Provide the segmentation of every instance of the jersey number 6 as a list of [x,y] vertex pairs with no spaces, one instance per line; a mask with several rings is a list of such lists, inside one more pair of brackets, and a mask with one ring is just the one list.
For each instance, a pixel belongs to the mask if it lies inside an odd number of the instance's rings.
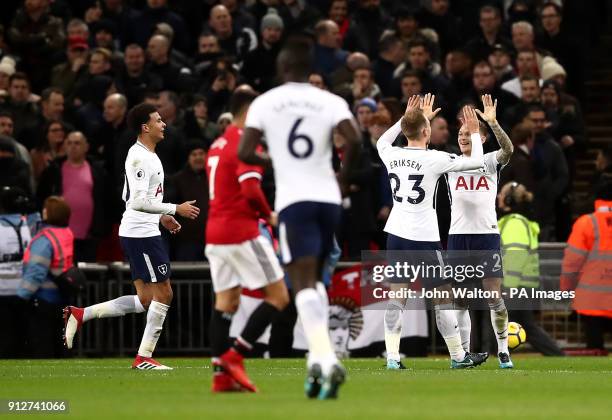
[[[408,181],[414,181],[413,185],[412,190],[417,192],[418,196],[416,198],[406,197],[407,201],[412,204],[418,204],[422,202],[425,197],[425,190],[419,186],[423,179],[424,175],[419,175],[413,174],[408,176]],[[392,191],[393,199],[399,203],[403,202],[403,198],[396,195],[400,187],[400,179],[398,175],[394,173],[389,173],[390,182],[395,180],[395,188],[392,187]]]
[[[312,154],[313,150],[313,143],[312,139],[308,136],[304,134],[298,134],[297,130],[303,119],[304,118],[300,118],[295,121],[293,126],[289,135],[288,141],[288,145],[289,151],[291,155],[298,159],[302,159],[306,158]],[[305,150],[296,150],[296,142],[302,140],[305,145]]]

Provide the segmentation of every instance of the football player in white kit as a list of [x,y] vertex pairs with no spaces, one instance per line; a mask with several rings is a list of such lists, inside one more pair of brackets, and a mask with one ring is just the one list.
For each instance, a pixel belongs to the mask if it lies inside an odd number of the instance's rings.
[[[499,364],[501,368],[512,368],[513,364],[509,357],[507,328],[508,324],[508,313],[501,295],[501,289],[503,274],[500,246],[500,236],[497,224],[496,205],[498,178],[499,171],[508,163],[513,152],[512,142],[496,120],[497,101],[493,102],[491,95],[482,95],[483,111],[476,110],[482,119],[487,122],[500,146],[499,150],[484,155],[484,165],[478,169],[447,174],[451,199],[451,221],[447,249],[451,255],[453,250],[461,254],[469,254],[468,259],[472,265],[481,264],[485,271],[482,283],[485,290],[497,292],[498,297],[488,300],[492,326],[497,338]],[[467,307],[463,307],[457,310],[457,318],[464,351],[469,351],[470,344],[471,322]],[[463,158],[470,158],[473,146],[469,139],[470,134],[467,125],[463,124],[459,131],[458,140]],[[482,142],[486,142],[487,134],[486,126],[482,124],[480,132]],[[468,306],[466,302],[460,302],[461,306]],[[457,256],[458,261],[464,259]]]
[[[308,397],[322,399],[335,398],[339,387],[345,380],[345,371],[336,357],[328,332],[328,296],[321,281],[322,267],[334,244],[334,233],[341,215],[341,193],[332,166],[332,132],[335,127],[347,141],[342,169],[339,181],[344,185],[355,161],[360,139],[353,116],[347,104],[342,98],[313,86],[306,82],[313,65],[313,45],[308,39],[294,38],[286,43],[277,60],[278,72],[286,83],[259,96],[252,104],[247,115],[246,126],[238,151],[239,158],[248,164],[267,165],[273,163],[276,188],[275,208],[278,213],[281,258],[292,284],[297,309],[308,343],[308,374],[304,389]],[[259,154],[256,150],[264,135],[269,155]]]
[[[377,145],[378,152],[387,169],[393,196],[394,204],[384,230],[388,233],[387,251],[418,251],[412,253],[413,259],[410,263],[415,265],[423,263],[437,265],[442,264],[440,251],[442,250],[434,204],[435,190],[440,175],[453,171],[461,171],[480,168],[483,164],[483,154],[477,115],[471,107],[464,107],[463,112],[466,127],[469,131],[472,144],[472,153],[470,157],[460,158],[445,152],[427,149],[432,131],[429,122],[441,109],[433,110],[434,96],[428,93],[423,99],[416,95],[409,99],[405,115],[379,138]],[[451,358],[451,368],[461,368],[477,366],[485,361],[489,354],[465,352],[462,348],[452,298],[434,300],[437,326],[448,347]],[[399,353],[401,333],[401,311],[407,299],[391,299],[388,303],[384,321],[388,369],[402,369]],[[427,287],[450,291],[450,285],[445,278],[421,279]],[[407,147],[395,147],[391,145],[401,131],[408,141]]]
[[139,349],[131,368],[143,370],[163,370],[172,369],[152,359],[152,355],[161,332],[166,315],[173,296],[170,280],[170,267],[168,254],[161,238],[160,223],[172,233],[176,233],[182,228],[172,215],[177,214],[194,220],[199,215],[199,209],[193,205],[196,201],[190,201],[180,204],[163,203],[163,192],[164,173],[162,164],[155,151],[156,144],[164,139],[165,125],[154,105],[144,103],[134,107],[128,115],[128,121],[131,127],[140,133],[135,143],[129,150],[125,163],[123,198],[126,204],[119,230],[120,242],[130,264],[133,283],[138,295],[128,295],[84,308],[70,306],[64,309],[65,329],[64,341],[67,347],[72,349],[74,336],[84,323],[92,319],[121,316],[130,313],[141,313],[148,309],[146,326]]

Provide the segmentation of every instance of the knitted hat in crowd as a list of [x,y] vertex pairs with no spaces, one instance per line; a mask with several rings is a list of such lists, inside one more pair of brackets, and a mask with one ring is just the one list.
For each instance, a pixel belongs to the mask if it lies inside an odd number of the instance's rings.
[[13,75],[15,72],[16,63],[14,59],[8,56],[4,56],[0,61],[0,73],[3,73],[9,76]]
[[233,115],[229,112],[225,112],[220,115],[217,120],[217,124],[218,124],[223,120],[228,120],[231,122],[233,119]]
[[355,110],[363,106],[369,107],[372,112],[376,112],[377,110],[377,104],[375,100],[371,98],[367,97],[359,101],[355,107]]
[[268,8],[266,15],[262,18],[261,25],[261,31],[267,28],[274,28],[282,30],[284,29],[284,23],[280,16],[275,8]]
[[542,63],[542,67],[541,76],[543,80],[548,80],[558,75],[567,76],[566,72],[562,66],[552,57],[544,57]]

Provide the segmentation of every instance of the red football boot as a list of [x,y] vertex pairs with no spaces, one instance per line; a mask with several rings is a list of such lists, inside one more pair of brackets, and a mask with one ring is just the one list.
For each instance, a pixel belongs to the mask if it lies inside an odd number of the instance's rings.
[[212,389],[211,389],[213,393],[228,392],[240,392],[244,390],[230,375],[223,371],[219,372],[215,372],[213,376]]
[[80,308],[73,306],[68,306],[63,309],[64,329],[64,343],[68,349],[72,349],[74,337],[77,331],[82,327],[83,321],[84,308]]
[[227,374],[229,374],[237,383],[250,392],[257,392],[257,389],[246,374],[243,362],[243,356],[241,355],[232,348],[231,348],[223,354],[219,359],[219,364]]

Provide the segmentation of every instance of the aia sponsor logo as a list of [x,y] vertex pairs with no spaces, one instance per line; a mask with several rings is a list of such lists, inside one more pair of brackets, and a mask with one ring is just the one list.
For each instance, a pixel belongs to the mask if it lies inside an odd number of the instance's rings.
[[456,183],[455,188],[456,191],[464,190],[465,191],[486,191],[490,190],[488,182],[485,176],[459,176]]

